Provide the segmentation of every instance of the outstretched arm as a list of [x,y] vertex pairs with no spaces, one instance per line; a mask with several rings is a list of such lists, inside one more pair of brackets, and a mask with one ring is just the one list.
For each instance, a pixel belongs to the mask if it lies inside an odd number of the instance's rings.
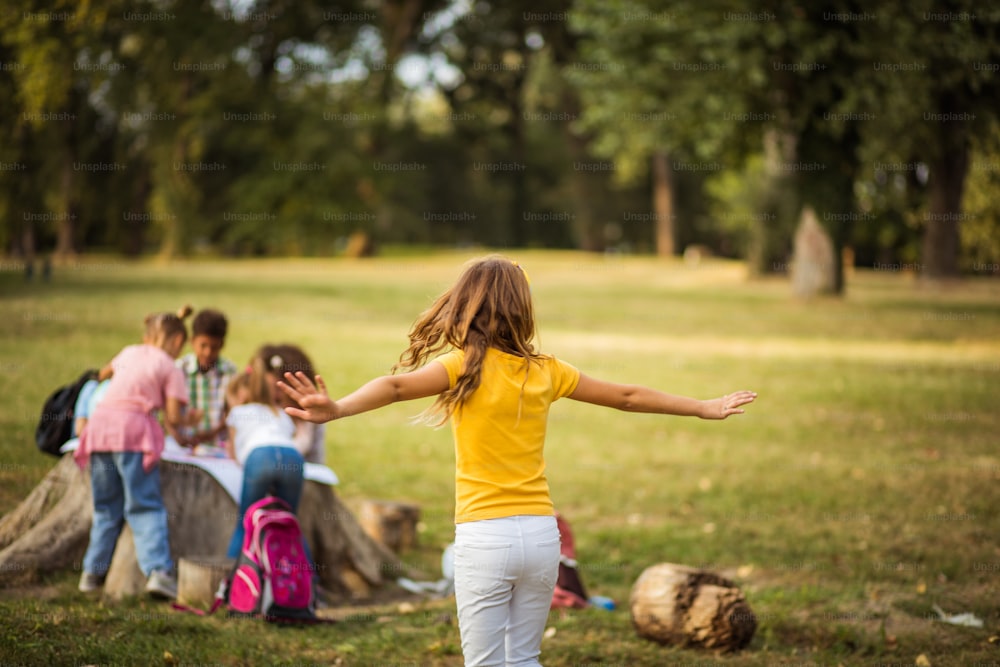
[[333,402],[328,395],[327,389],[321,377],[317,374],[315,385],[303,372],[285,373],[285,381],[278,381],[278,386],[300,405],[301,409],[290,407],[285,408],[286,413],[293,417],[316,423],[322,423],[380,408],[395,402],[417,399],[439,394],[449,388],[449,378],[445,368],[440,362],[432,362],[421,369],[400,375],[387,375],[372,380],[345,397]]
[[642,386],[617,384],[596,379],[581,374],[578,385],[568,398],[625,411],[664,414],[683,416],[695,416],[705,419],[724,419],[730,415],[743,413],[741,406],[751,403],[756,397],[756,393],[749,391],[740,391],[718,398],[704,401],[687,397],[673,395]]

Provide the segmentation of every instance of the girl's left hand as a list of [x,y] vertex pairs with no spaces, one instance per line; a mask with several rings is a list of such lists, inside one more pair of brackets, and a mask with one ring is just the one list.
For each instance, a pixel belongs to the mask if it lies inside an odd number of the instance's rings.
[[293,374],[287,371],[284,375],[285,381],[278,381],[277,386],[296,402],[302,408],[284,407],[285,412],[290,416],[316,423],[324,423],[335,419],[337,415],[336,404],[329,396],[325,384],[320,376],[316,374],[316,385],[302,371]]
[[719,398],[706,401],[703,402],[703,407],[700,417],[704,419],[712,419],[717,420],[726,419],[729,415],[742,414],[745,412],[741,407],[754,401],[757,396],[755,392],[743,390]]

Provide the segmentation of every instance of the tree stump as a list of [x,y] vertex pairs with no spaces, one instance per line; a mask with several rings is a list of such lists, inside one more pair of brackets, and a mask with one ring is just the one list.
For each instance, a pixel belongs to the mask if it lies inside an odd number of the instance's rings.
[[375,244],[372,238],[367,232],[359,231],[354,231],[348,238],[347,244],[344,251],[345,257],[356,258],[363,258],[375,256],[376,251]]
[[178,591],[177,602],[186,605],[206,609],[210,608],[221,583],[228,578],[234,567],[235,563],[234,559],[219,557],[191,557],[178,559]]
[[802,212],[801,219],[794,238],[794,249],[791,270],[791,279],[795,294],[800,297],[809,297],[824,293],[833,293],[835,279],[835,255],[833,245],[829,235],[818,220],[814,210],[807,206]]
[[[19,506],[0,520],[0,586],[36,579],[41,574],[68,568],[79,570],[88,542],[93,509],[89,474],[76,466],[71,453],[65,456]],[[297,514],[312,553],[321,585],[332,600],[366,598],[374,589],[406,573],[396,555],[368,535],[329,485],[306,480]],[[235,502],[210,474],[194,465],[165,461],[160,462],[161,488],[168,515],[169,538],[173,559],[224,555],[236,524],[238,507]],[[136,561],[132,535],[126,523],[118,542],[105,585],[105,596],[116,598],[143,593],[145,581]]]
[[711,572],[676,564],[662,563],[648,568],[642,573],[633,586],[630,597],[631,618],[639,636],[666,645],[720,649],[724,651],[736,651],[749,644],[756,629],[757,621],[742,593],[733,582]]
[[413,504],[383,500],[365,500],[360,507],[360,522],[366,533],[397,553],[416,545],[417,537],[416,527],[420,517],[420,506]]

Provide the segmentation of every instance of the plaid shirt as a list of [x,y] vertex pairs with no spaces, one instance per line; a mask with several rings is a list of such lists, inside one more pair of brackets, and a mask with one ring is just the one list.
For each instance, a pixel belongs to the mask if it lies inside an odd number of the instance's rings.
[[224,423],[226,390],[229,382],[239,371],[231,361],[220,357],[215,366],[204,373],[200,371],[197,359],[192,352],[177,360],[177,365],[184,373],[189,395],[189,407],[205,411],[197,430],[212,430]]

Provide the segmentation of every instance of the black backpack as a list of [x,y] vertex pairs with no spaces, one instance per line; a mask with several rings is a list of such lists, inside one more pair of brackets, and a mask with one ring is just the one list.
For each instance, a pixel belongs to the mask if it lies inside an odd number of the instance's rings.
[[36,446],[43,452],[57,457],[61,456],[59,451],[61,446],[73,437],[74,417],[74,410],[79,393],[87,381],[98,378],[98,371],[91,369],[86,371],[74,382],[61,387],[51,394],[45,402],[42,411],[35,433]]

